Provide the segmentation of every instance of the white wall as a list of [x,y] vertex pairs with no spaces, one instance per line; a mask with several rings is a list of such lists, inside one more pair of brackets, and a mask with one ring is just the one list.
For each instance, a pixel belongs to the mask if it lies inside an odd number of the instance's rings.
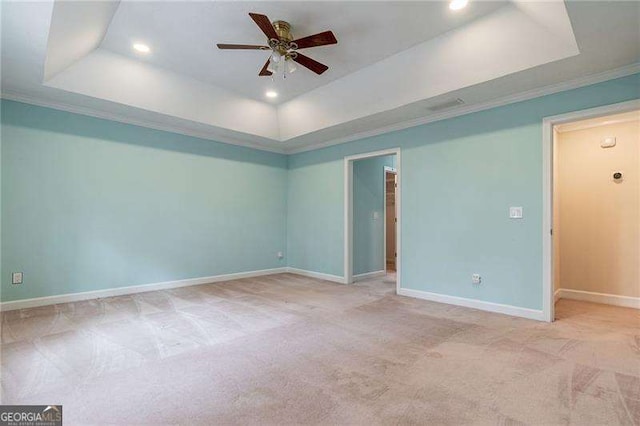
[[[640,184],[639,172],[640,148],[640,121],[627,122],[558,133],[556,141],[556,157],[554,225],[556,288],[584,291],[634,297],[640,297]],[[603,149],[600,145],[602,139],[609,136],[616,136],[617,146]],[[623,171],[624,177],[621,182],[614,181],[612,176],[615,171]]]

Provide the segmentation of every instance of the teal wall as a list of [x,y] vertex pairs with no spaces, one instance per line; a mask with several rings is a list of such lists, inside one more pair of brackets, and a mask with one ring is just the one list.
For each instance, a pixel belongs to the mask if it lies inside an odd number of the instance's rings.
[[[343,227],[342,219],[344,190],[342,160],[316,164],[308,164],[303,167],[293,167],[289,169],[287,208],[287,250],[288,266],[342,277],[344,272],[342,259]],[[332,252],[338,248],[339,253]]]
[[[396,147],[402,148],[401,178],[402,182],[402,287],[536,309],[542,309],[542,119],[548,116],[640,98],[640,74],[631,76],[510,105],[309,152],[289,156],[290,178],[288,204],[288,245],[290,265],[324,273],[343,275],[343,156]],[[524,206],[524,220],[508,220],[508,206]],[[479,286],[471,285],[471,273],[481,273],[484,282]]]
[[[285,261],[277,259],[276,252],[285,250],[286,224],[287,156],[249,149],[3,100],[1,114],[2,282],[2,300],[5,301],[263,269],[285,266]],[[24,285],[10,285],[11,271],[24,271]]]
[[[384,166],[395,167],[395,155],[358,160],[353,162],[353,274],[355,275],[385,270],[386,256],[384,252],[384,242],[385,238],[384,231],[385,186]],[[378,215],[374,219],[374,213]]]
[[[402,287],[537,309],[542,308],[542,178],[541,163],[542,119],[547,116],[640,98],[640,74],[595,85],[288,157],[9,101],[2,101],[0,144],[0,255],[1,299],[5,301],[287,266],[339,276],[343,275],[343,156],[396,147],[402,147]],[[524,206],[524,220],[508,220],[508,206]],[[20,286],[10,285],[10,272],[23,270],[26,282]],[[471,273],[482,274],[483,284],[473,287],[470,282]],[[285,250],[286,260],[277,260],[276,252]]]
[[[2,267],[2,212],[2,138],[2,134],[1,130],[2,128],[2,124],[1,120],[3,107],[3,103],[0,99],[0,302],[2,299],[2,284],[5,279],[4,273]],[[9,281],[12,279],[9,277]]]

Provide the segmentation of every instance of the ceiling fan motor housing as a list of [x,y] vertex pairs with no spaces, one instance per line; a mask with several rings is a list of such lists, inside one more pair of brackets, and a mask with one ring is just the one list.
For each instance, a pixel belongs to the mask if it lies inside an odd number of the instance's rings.
[[289,42],[293,40],[293,37],[290,32],[292,26],[287,22],[281,20],[273,21],[273,26],[280,39],[283,41]]
[[292,51],[298,47],[295,43],[292,43],[293,37],[290,31],[291,30],[291,26],[287,21],[277,20],[272,23],[274,29],[278,35],[279,39],[271,39],[269,42],[270,47],[281,55],[286,57],[291,56],[296,54]]

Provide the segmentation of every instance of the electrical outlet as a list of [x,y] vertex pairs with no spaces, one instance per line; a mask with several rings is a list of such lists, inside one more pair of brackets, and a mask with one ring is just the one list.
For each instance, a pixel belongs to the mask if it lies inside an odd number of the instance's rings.
[[279,251],[281,252],[277,252],[277,258],[279,259],[283,259],[284,255],[283,256],[283,252]]
[[472,274],[472,284],[481,284],[481,276],[478,274]]
[[22,284],[23,280],[23,273],[21,272],[15,272],[13,273],[12,274],[12,284],[16,285],[18,284]]

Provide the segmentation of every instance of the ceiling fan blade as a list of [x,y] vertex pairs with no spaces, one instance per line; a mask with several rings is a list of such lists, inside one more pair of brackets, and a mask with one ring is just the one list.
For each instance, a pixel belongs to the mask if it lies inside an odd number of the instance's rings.
[[253,45],[231,44],[217,44],[218,49],[225,49],[246,50],[270,50],[269,46]]
[[301,49],[313,47],[326,45],[337,44],[337,40],[332,32],[333,31],[327,31],[295,40],[294,39],[293,43],[297,43],[298,49]]
[[259,76],[271,76],[272,74],[272,72],[268,70],[267,69],[269,65],[269,59],[268,59],[262,68],[259,73]]
[[276,32],[269,18],[265,15],[253,13],[249,13],[250,16],[263,32],[269,40],[274,39],[279,40],[278,34]]
[[309,69],[319,75],[325,72],[329,67],[304,55],[297,53],[297,54],[293,60],[303,66]]

